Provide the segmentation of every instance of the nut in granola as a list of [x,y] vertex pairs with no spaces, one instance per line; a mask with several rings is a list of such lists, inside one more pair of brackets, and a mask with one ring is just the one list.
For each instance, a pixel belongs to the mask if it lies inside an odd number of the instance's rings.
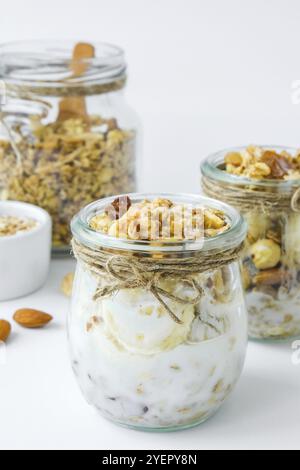
[[261,270],[273,268],[278,264],[281,258],[281,247],[276,243],[273,240],[263,239],[256,242],[251,248],[251,252],[254,264],[256,268]]

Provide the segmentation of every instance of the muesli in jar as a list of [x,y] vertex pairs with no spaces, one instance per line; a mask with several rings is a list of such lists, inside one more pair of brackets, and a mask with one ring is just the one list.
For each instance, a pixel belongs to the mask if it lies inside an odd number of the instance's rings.
[[247,343],[247,316],[237,260],[246,234],[245,222],[233,208],[212,200],[195,196],[137,194],[102,200],[92,204],[79,213],[72,221],[73,251],[78,261],[73,290],[72,306],[68,324],[71,357],[73,369],[85,398],[108,419],[120,424],[135,428],[165,430],[184,428],[199,424],[215,413],[233,389],[242,371]]
[[115,194],[134,191],[136,183],[136,148],[138,120],[135,114],[124,101],[123,92],[126,82],[126,67],[123,51],[117,47],[105,44],[67,43],[30,43],[21,43],[0,46],[0,77],[6,86],[7,102],[0,114],[0,198],[27,202],[41,207],[51,214],[53,225],[53,247],[56,252],[69,251],[71,219],[80,209],[95,200]]
[[248,224],[248,231],[241,268],[249,316],[249,332],[251,337],[261,339],[283,339],[299,335],[300,331],[300,166],[300,152],[295,150],[286,148],[249,146],[220,152],[209,157],[202,166],[204,192],[211,197],[216,197],[238,208],[243,214]]

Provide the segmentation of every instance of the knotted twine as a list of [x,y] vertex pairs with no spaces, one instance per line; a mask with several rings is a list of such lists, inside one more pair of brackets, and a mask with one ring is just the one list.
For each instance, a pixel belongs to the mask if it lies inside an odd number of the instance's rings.
[[255,185],[244,186],[221,182],[203,176],[202,181],[202,187],[205,194],[211,197],[222,201],[235,207],[242,212],[246,212],[259,207],[264,212],[269,212],[275,209],[280,210],[291,210],[300,214],[300,187],[296,189],[293,194],[291,191],[282,191],[278,190],[277,192],[271,191],[265,186],[263,190],[259,190]]
[[[94,296],[94,300],[111,296],[124,289],[142,288],[150,292],[176,323],[182,324],[182,321],[178,318],[164,299],[168,299],[177,303],[194,305],[198,304],[203,294],[203,290],[195,278],[199,274],[220,268],[237,260],[244,244],[223,250],[197,251],[190,257],[172,259],[164,258],[146,257],[140,254],[114,254],[101,247],[91,248],[73,238],[72,243],[73,252],[78,262],[95,277],[99,280],[97,289]],[[190,286],[196,295],[192,298],[184,298],[172,293],[161,287],[161,283],[165,278],[179,281]]]

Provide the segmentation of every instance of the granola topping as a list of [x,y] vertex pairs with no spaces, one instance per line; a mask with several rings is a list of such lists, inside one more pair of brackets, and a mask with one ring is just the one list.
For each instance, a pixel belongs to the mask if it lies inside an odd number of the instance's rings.
[[227,172],[234,175],[246,177],[259,180],[260,179],[297,180],[295,179],[300,179],[300,150],[294,156],[287,151],[283,151],[279,153],[275,150],[266,150],[261,147],[252,145],[240,152],[229,152],[225,157],[225,168]]
[[89,223],[90,227],[96,231],[104,233],[115,237],[136,240],[171,240],[197,239],[201,237],[214,237],[224,232],[229,229],[230,224],[225,215],[222,211],[210,208],[198,207],[193,207],[175,203],[168,199],[163,199],[145,200],[141,202],[133,203],[127,195],[116,199],[106,208],[104,212],[97,215],[92,218]]

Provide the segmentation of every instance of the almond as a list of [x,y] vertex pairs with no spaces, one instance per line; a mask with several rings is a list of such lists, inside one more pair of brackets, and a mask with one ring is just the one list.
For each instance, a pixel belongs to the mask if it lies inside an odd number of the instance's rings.
[[11,326],[9,322],[5,320],[0,320],[0,341],[1,341],[5,342],[9,336],[11,331]]
[[16,322],[20,325],[27,328],[39,328],[44,326],[51,321],[53,317],[50,315],[41,311],[32,309],[24,308],[25,309],[20,309],[16,311],[13,317]]
[[253,280],[255,285],[271,285],[269,286],[281,284],[288,280],[289,280],[289,273],[281,269],[269,269],[271,270],[266,270],[259,273],[255,276]]

